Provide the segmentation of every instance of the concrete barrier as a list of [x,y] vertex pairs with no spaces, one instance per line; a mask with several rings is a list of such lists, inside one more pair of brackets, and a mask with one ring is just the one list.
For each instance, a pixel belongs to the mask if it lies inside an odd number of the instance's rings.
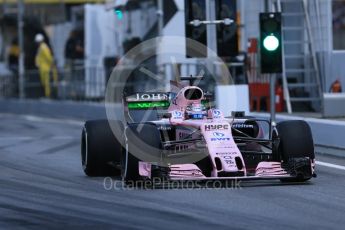
[[[327,119],[323,119],[306,117],[297,116],[283,115],[277,115],[277,121],[294,120],[305,120],[310,126],[312,131],[315,144],[324,147],[339,149],[345,149],[345,121],[340,121]],[[252,113],[253,116],[265,118],[269,119],[270,115],[263,113]]]
[[[32,115],[51,118],[73,119],[82,121],[86,120],[99,119],[106,119],[105,104],[100,102],[81,102],[67,101],[41,100],[34,100],[0,99],[0,113],[7,113],[23,115]],[[116,109],[114,108],[119,116],[124,112],[119,104]]]
[[324,94],[324,101],[323,116],[327,118],[336,117],[345,117],[345,93],[326,93],[328,94]]

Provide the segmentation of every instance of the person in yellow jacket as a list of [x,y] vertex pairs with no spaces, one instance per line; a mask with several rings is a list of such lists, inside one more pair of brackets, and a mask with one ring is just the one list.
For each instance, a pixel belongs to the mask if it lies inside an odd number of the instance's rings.
[[36,65],[39,70],[40,77],[41,83],[44,89],[44,91],[45,97],[49,98],[51,96],[50,79],[50,74],[53,69],[53,74],[54,82],[57,83],[57,73],[54,62],[54,59],[51,51],[47,44],[44,41],[44,36],[41,34],[37,34],[35,37],[35,42],[39,44],[38,49],[35,60]]

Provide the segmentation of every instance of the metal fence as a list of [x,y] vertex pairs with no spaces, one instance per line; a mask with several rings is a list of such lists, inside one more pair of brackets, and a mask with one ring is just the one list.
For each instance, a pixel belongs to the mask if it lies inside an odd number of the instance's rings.
[[[127,94],[138,92],[154,90],[167,90],[166,86],[170,81],[158,81],[153,75],[162,77],[171,80],[178,80],[179,76],[194,76],[203,75],[204,79],[197,84],[207,92],[213,93],[216,85],[220,83],[224,83],[222,67],[214,63],[207,69],[205,63],[185,63],[177,64],[167,63],[162,65],[163,71],[158,74],[156,71],[152,70],[151,74],[147,74],[145,70],[149,70],[148,67],[140,66],[133,70],[130,65],[128,68],[131,74],[124,84],[112,86],[114,90],[122,90]],[[100,101],[104,100],[107,83],[113,68],[95,67],[73,67],[75,68],[61,69],[58,70],[58,81],[54,81],[53,73],[51,73],[50,80],[51,98],[61,100],[92,101]],[[26,70],[24,78],[24,98],[36,99],[44,97],[44,91],[38,70]],[[5,98],[14,97],[18,97],[18,77],[12,76],[0,77],[0,97]],[[238,83],[236,78],[224,79],[229,84]],[[239,68],[236,66],[227,66],[232,73],[234,68]],[[245,69],[240,65],[241,74],[245,74]],[[238,73],[233,75],[240,76]]]
[[[100,100],[104,99],[107,78],[106,72],[104,68],[96,67],[91,68],[77,67],[78,68],[62,69],[57,70],[57,81],[54,81],[53,73],[50,74],[50,78],[51,98],[65,100]],[[38,70],[26,70],[24,78],[24,97],[34,99],[44,97],[44,91]],[[0,97],[4,98],[19,97],[18,92],[18,78],[15,74],[10,76],[0,76]]]
[[18,90],[17,83],[17,78],[13,75],[6,75],[4,76],[0,76],[0,98],[4,98],[13,97],[16,95],[17,95]]

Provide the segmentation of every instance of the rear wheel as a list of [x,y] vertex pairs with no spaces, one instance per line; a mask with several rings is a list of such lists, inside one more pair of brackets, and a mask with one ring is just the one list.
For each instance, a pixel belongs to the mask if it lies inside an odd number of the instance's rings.
[[[139,161],[144,160],[150,162],[150,156],[154,157],[153,159],[160,155],[161,143],[160,131],[157,129],[156,125],[148,123],[143,124],[131,124],[127,127],[125,131],[126,137],[125,148],[122,155],[121,164],[121,172],[123,180],[126,184],[134,184],[139,181],[143,180],[139,173]],[[137,157],[141,157],[141,155],[149,159],[140,159]]]
[[305,121],[286,121],[278,123],[277,128],[278,133],[280,140],[278,151],[285,167],[294,178],[284,179],[281,181],[296,182],[301,182],[309,180],[312,176],[311,160],[315,159],[314,150],[314,144],[310,127]]
[[[94,177],[97,176],[113,176],[120,175],[120,171],[114,166],[120,163],[120,156],[122,148],[121,141],[117,140],[112,131],[107,120],[94,120],[92,121],[87,121],[84,126],[82,133],[81,148],[81,156],[82,166],[84,171],[86,175]],[[114,121],[118,127],[123,128],[123,124],[119,121]]]

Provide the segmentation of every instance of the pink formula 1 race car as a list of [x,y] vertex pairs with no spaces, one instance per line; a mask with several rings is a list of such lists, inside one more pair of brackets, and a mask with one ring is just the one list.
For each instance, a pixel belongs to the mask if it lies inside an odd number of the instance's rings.
[[125,183],[161,178],[167,181],[233,180],[278,179],[282,181],[302,182],[308,180],[316,175],[314,171],[315,164],[314,147],[311,131],[307,123],[303,121],[283,121],[273,127],[270,121],[245,116],[242,112],[233,112],[231,117],[224,117],[223,112],[210,106],[210,100],[200,87],[193,86],[187,86],[180,89],[179,93],[137,93],[124,98],[124,117],[125,122],[112,120],[95,120],[86,122],[82,134],[81,158],[84,171],[88,176],[106,176],[121,175]]

